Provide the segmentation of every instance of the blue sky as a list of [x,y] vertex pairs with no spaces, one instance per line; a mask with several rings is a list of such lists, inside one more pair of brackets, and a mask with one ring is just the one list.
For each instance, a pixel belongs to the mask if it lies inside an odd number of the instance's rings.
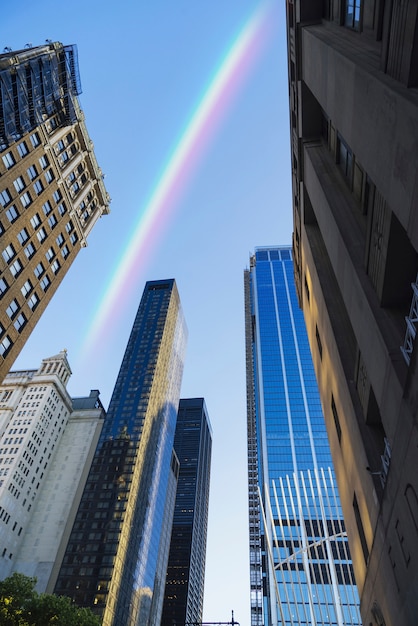
[[89,236],[87,249],[81,251],[17,361],[15,368],[36,368],[42,359],[66,347],[73,374],[68,389],[73,396],[87,395],[91,389],[100,389],[103,404],[108,404],[145,281],[176,277],[189,332],[189,337],[182,389],[182,397],[205,396],[214,433],[204,615],[204,621],[229,621],[232,609],[241,626],[249,625],[249,598],[246,456],[246,431],[243,275],[250,253],[257,246],[291,243],[292,223],[285,15],[285,3],[280,0],[270,4],[270,28],[261,49],[211,135],[178,202],[172,207],[171,219],[135,272],[130,291],[117,306],[118,314],[102,335],[102,344],[84,355],[87,333],[139,217],[162,172],[207,87],[239,31],[261,3],[251,0],[167,0],[79,1],[58,4],[55,0],[16,0],[2,8],[0,45],[18,49],[29,43],[40,45],[47,39],[77,44],[83,92],[80,99],[99,164],[106,174],[105,183],[112,198],[110,215],[102,218]]

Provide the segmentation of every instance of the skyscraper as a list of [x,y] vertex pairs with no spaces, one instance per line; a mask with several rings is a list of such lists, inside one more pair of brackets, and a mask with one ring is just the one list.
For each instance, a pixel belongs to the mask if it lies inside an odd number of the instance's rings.
[[418,94],[418,7],[416,2],[370,0],[330,1],[295,0],[287,3],[287,20],[294,228],[293,248],[297,294],[304,313],[343,508],[365,625],[415,626],[418,613],[418,373],[417,369],[418,287]]
[[198,623],[202,621],[208,515],[212,438],[211,427],[205,403],[203,398],[180,399],[175,436],[174,446],[180,465],[171,539],[161,626],[183,625],[187,623]]
[[79,251],[87,245],[86,238],[100,216],[109,212],[110,199],[103,182],[103,176],[96,159],[77,96],[81,93],[76,45],[64,46],[60,43],[49,43],[42,46],[0,54],[0,326],[0,381],[6,375]]
[[90,606],[102,619],[103,626],[135,626],[158,625],[162,607],[178,462],[173,452],[173,446],[186,340],[186,329],[177,288],[174,279],[147,282],[132,329],[112,396],[104,425],[54,592],[70,596],[79,606]]
[[245,271],[245,303],[248,435],[251,614],[251,626],[290,626],[304,624],[349,626],[360,624],[358,598],[344,524],[331,460],[331,456],[302,313],[299,309],[294,285],[292,256],[290,247],[257,248],[250,260],[250,270]]
[[13,371],[6,376],[0,387],[0,578],[3,579],[14,572],[21,572],[37,578],[37,589],[43,592],[47,590],[51,580],[53,569],[60,556],[59,552],[69,533],[86,479],[86,469],[91,462],[103,422],[104,411],[99,399],[99,391],[92,391],[88,398],[71,400],[66,388],[71,373],[65,350],[57,355],[44,359],[37,370]]

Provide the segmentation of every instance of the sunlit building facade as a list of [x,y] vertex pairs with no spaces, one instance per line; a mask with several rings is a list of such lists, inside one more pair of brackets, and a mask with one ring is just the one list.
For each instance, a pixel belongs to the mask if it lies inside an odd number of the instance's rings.
[[332,626],[360,625],[359,602],[323,416],[302,313],[299,308],[294,284],[291,248],[286,247],[257,248],[250,260],[250,269],[244,272],[246,344],[247,392],[251,610],[251,626],[301,625]]
[[212,431],[204,398],[188,398],[180,400],[174,444],[180,465],[171,539],[161,626],[168,626],[200,623],[202,620],[206,555],[212,440]]
[[103,176],[97,162],[78,99],[81,89],[78,70],[77,49],[75,45],[65,46],[57,42],[16,51],[8,50],[0,56],[0,382],[8,372],[67,271],[82,247],[87,246],[87,237],[99,218],[109,212],[110,199],[103,182]]
[[102,619],[103,626],[158,626],[161,614],[179,462],[173,453],[173,446],[186,342],[186,328],[175,280],[149,281],[145,287],[111,399],[106,419],[78,511],[55,589],[56,593],[70,596],[78,605],[91,607]]
[[104,411],[97,391],[92,391],[87,398],[72,399],[66,390],[71,373],[65,350],[56,355],[44,359],[38,369],[9,372],[0,386],[0,580],[17,571],[37,578],[37,591],[44,592],[53,588],[54,570],[62,557],[62,551],[67,541],[103,423]]

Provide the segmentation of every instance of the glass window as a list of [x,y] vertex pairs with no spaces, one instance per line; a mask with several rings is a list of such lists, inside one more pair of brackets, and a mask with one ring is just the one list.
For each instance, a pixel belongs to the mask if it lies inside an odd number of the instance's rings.
[[18,178],[13,181],[14,186],[17,192],[18,192],[22,191],[25,187],[25,183],[22,176],[19,176]]
[[33,286],[30,280],[26,280],[24,284],[21,288],[21,292],[24,297],[26,298],[33,288]]
[[0,204],[4,207],[12,200],[11,196],[7,188],[2,191],[0,191]]
[[41,222],[40,218],[38,214],[35,214],[30,220],[30,222],[33,228],[36,230],[39,226]]
[[57,245],[61,248],[64,243],[64,238],[62,233],[61,233],[57,236],[56,241]]
[[345,0],[345,8],[344,25],[355,30],[359,30],[360,26],[360,18],[361,4],[361,0]]
[[46,238],[46,232],[44,228],[42,226],[37,233],[37,237],[40,243],[42,243]]
[[35,191],[38,194],[36,195],[40,195],[44,189],[43,184],[41,180],[37,180],[34,184],[33,186]]
[[29,298],[27,302],[28,305],[31,310],[34,310],[39,302],[39,298],[36,293],[33,293]]
[[41,261],[35,268],[34,271],[35,276],[38,278],[44,273],[45,269]]
[[61,253],[64,259],[66,259],[69,254],[69,250],[67,246],[68,245],[64,245],[62,249]]
[[56,274],[57,274],[60,269],[60,264],[58,260],[54,260],[52,264],[51,263],[51,268],[55,275]]
[[54,176],[52,170],[50,169],[45,172],[45,179],[48,184],[52,182],[54,180]]
[[25,141],[24,141],[17,145],[17,149],[19,154],[22,158],[28,154],[28,149],[26,144]]
[[27,258],[30,259],[34,255],[36,250],[33,244],[31,242],[25,247],[24,251]]
[[61,216],[63,216],[66,212],[66,207],[64,202],[58,205],[58,211]]
[[14,326],[16,330],[20,333],[24,327],[27,321],[26,317],[25,316],[23,313],[20,313],[14,322]]
[[7,152],[2,158],[4,164],[7,169],[10,169],[15,164],[15,160],[13,155],[11,152]]
[[6,310],[7,315],[12,319],[15,316],[19,309],[20,308],[18,302],[15,300],[17,299],[13,299],[9,305]]
[[4,278],[0,278],[0,298],[7,292],[8,286],[7,282]]
[[31,142],[34,148],[36,148],[39,144],[40,146],[40,141],[39,136],[37,132],[34,132],[30,137]]
[[10,223],[12,223],[17,219],[19,215],[15,205],[10,206],[5,212],[8,219]]
[[41,279],[40,284],[41,286],[44,291],[47,291],[51,283],[50,278],[49,280],[48,276],[45,276]]
[[49,163],[49,161],[46,155],[43,155],[43,156],[39,158],[39,163],[42,169],[46,169],[48,167]]
[[51,229],[53,229],[57,224],[57,220],[55,216],[56,215],[51,215],[48,219],[48,223]]
[[19,259],[14,260],[9,267],[10,271],[15,278],[21,272],[23,268],[21,263]]
[[62,197],[60,190],[56,190],[55,192],[54,190],[53,197],[54,199],[57,204],[61,201]]
[[43,205],[42,207],[43,211],[46,216],[52,211],[52,207],[49,201],[46,201]]
[[17,236],[18,240],[22,245],[28,240],[29,236],[27,231],[26,228],[23,228],[18,234]]
[[3,250],[2,255],[5,261],[8,262],[14,257],[16,253],[14,248],[12,244],[10,244],[6,246],[5,250]]
[[31,165],[27,170],[28,178],[29,176],[30,180],[34,180],[37,176],[38,175],[37,170],[35,165]]
[[32,201],[31,197],[29,193],[30,192],[25,192],[20,198],[22,205],[25,207],[29,206]]
[[50,247],[45,254],[46,257],[48,261],[50,261],[55,257],[55,253],[53,247]]
[[0,355],[4,357],[12,346],[12,343],[9,337],[7,335],[0,343]]

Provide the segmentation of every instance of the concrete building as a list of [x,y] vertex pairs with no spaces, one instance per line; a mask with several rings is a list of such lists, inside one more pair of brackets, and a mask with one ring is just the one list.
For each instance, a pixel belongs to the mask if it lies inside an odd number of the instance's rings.
[[99,392],[93,390],[88,398],[70,399],[66,387],[71,371],[64,351],[57,355],[43,360],[39,370],[9,372],[0,388],[0,578],[3,579],[16,571],[37,578],[37,591],[52,591],[54,582],[53,569],[61,559],[76,512],[103,422],[104,411],[99,399]]
[[173,624],[196,624],[202,622],[206,555],[212,440],[212,431],[206,406],[203,398],[180,399],[175,433],[174,446],[180,464],[167,571],[161,626],[173,626]]
[[116,382],[105,421],[66,551],[54,593],[71,597],[77,605],[89,607],[102,618],[102,626],[159,626],[163,599],[179,460],[173,453],[173,447],[187,333],[179,296],[174,279],[147,282],[145,287]]
[[418,621],[418,432],[417,428],[418,386],[416,331],[418,320],[418,91],[418,56],[417,2],[390,0],[296,0],[287,2],[287,20],[294,227],[293,250],[298,295],[305,317],[326,421],[360,597],[363,623],[372,626],[414,626]]
[[64,46],[59,43],[51,43],[39,47],[7,52],[0,55],[0,337],[0,381],[6,375],[80,249],[86,245],[86,238],[100,216],[109,212],[110,199],[104,186],[102,173],[97,163],[77,97],[81,93],[76,46]]
[[359,626],[361,622],[358,597],[343,516],[332,465],[331,455],[302,312],[298,306],[293,276],[293,265],[290,247],[257,248],[250,260],[250,269],[244,272],[246,347],[249,516],[251,607],[251,626],[290,626],[308,624],[319,626]]

